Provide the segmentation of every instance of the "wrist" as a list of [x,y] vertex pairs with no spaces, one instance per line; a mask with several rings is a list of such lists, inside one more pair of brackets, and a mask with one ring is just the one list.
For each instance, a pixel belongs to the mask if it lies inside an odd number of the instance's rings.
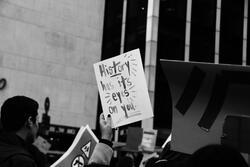
[[102,137],[100,138],[110,141],[112,140],[112,135],[102,135]]
[[107,145],[112,148],[113,144],[110,140],[107,140],[102,138],[102,140],[101,138],[99,142],[102,143],[106,144]]

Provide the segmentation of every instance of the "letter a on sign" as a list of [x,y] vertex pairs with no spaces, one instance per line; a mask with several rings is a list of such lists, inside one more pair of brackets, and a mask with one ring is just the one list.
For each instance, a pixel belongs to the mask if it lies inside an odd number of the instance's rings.
[[82,150],[86,157],[89,158],[90,150],[91,145],[91,141],[88,142],[88,143],[83,146],[81,150]]

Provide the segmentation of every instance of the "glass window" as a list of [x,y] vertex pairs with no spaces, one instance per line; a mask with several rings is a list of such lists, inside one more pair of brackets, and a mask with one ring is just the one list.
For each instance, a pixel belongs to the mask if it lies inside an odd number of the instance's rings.
[[125,42],[125,52],[128,51],[139,48],[142,56],[142,62],[144,62],[145,52],[146,29],[147,13],[147,7],[148,1],[146,0],[128,0],[127,3],[127,12],[126,23]]
[[120,53],[121,34],[122,20],[123,4],[123,0],[106,0],[105,3],[105,7],[104,26],[103,34],[102,51],[102,60],[105,59],[115,56],[119,55]]
[[158,34],[158,55],[157,53],[158,59],[160,59],[184,60],[185,36],[186,14],[186,9],[187,1],[185,0],[161,0],[160,3],[159,23]]
[[207,62],[214,62],[215,39],[216,8],[216,0],[192,0],[191,22],[191,26],[190,47],[190,61]]
[[242,64],[242,56],[243,34],[243,27],[244,5],[244,0],[222,0],[221,9],[221,22],[220,43],[220,52],[219,63],[232,64]]

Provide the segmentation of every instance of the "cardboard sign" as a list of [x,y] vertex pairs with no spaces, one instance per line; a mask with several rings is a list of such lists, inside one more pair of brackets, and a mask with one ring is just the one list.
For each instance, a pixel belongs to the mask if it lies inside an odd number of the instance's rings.
[[[223,136],[223,126],[228,115],[245,115],[250,116],[250,105],[249,101],[250,89],[250,67],[246,66],[218,64],[191,62],[161,60],[161,64],[167,81],[165,88],[168,89],[169,94],[162,98],[166,99],[166,101],[171,102],[173,116],[172,123],[172,132],[171,149],[175,151],[191,154],[198,149],[204,146],[212,143],[220,144]],[[232,129],[230,124],[230,134],[238,127],[233,125],[234,129]],[[238,132],[240,136],[245,134]]]
[[154,151],[156,144],[157,133],[158,131],[154,129],[150,129],[152,130],[143,130],[143,132],[141,146],[144,150]]
[[144,73],[140,54],[139,49],[131,51],[109,59],[94,64],[94,67],[97,83],[100,96],[103,110],[105,117],[109,114],[111,115],[113,123],[113,127],[117,127],[138,121],[148,118],[153,117],[153,113],[149,97]]
[[95,135],[88,125],[87,124],[84,128],[83,125],[79,130],[72,144],[66,152],[54,163],[49,167],[62,167],[77,166],[77,167],[81,166],[85,166],[88,162],[98,141],[97,137]]

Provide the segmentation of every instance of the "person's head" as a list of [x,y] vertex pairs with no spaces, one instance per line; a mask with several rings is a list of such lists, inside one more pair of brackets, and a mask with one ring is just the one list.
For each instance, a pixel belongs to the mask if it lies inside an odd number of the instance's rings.
[[216,166],[235,167],[246,167],[248,166],[245,160],[241,154],[240,153],[240,152],[233,148],[229,146],[216,144],[212,144],[214,145],[208,145],[199,149],[193,153],[188,161],[188,167],[207,167]]
[[38,110],[39,104],[34,100],[28,97],[22,96],[15,96],[6,100],[3,104],[1,108],[1,118],[2,126],[4,131],[16,133],[20,134],[21,132],[21,137],[22,137],[30,142],[33,142],[36,136],[38,129],[38,117],[37,119],[38,114]]

